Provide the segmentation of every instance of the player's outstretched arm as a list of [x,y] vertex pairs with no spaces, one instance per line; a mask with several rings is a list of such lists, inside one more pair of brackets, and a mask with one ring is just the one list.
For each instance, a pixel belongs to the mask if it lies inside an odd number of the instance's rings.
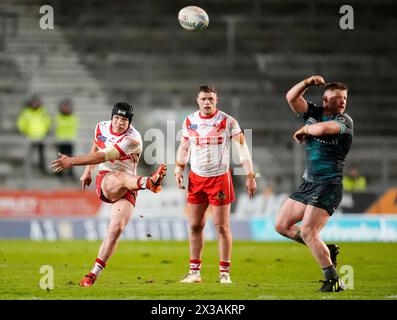
[[52,171],[56,173],[60,172],[65,169],[67,169],[73,166],[86,165],[92,165],[101,163],[105,161],[105,152],[95,152],[80,156],[70,157],[58,152],[59,158],[53,161],[51,165]]
[[92,152],[81,156],[69,157],[63,154],[58,153],[59,158],[53,161],[51,165],[51,170],[56,173],[60,172],[65,169],[69,168],[73,166],[86,165],[94,165],[105,162],[111,160],[115,160],[120,158],[121,156],[119,152],[116,148],[112,147],[112,148],[108,150]]
[[182,140],[177,150],[176,156],[176,160],[175,173],[174,171],[176,185],[178,189],[185,189],[183,178],[183,173],[189,159],[190,142],[189,139],[186,139],[182,138]]
[[323,122],[315,123],[310,125],[306,125],[296,131],[294,135],[294,140],[295,138],[296,142],[301,143],[309,136],[313,136],[318,137],[326,135],[336,135],[340,133],[341,129],[337,122],[333,121],[326,121],[328,122]]
[[307,111],[308,105],[306,101],[303,97],[303,95],[309,87],[313,85],[317,86],[321,86],[325,84],[324,78],[318,75],[314,75],[301,81],[295,85],[287,92],[286,97],[288,103],[292,110],[296,113],[303,113]]
[[253,169],[253,165],[252,158],[249,151],[248,147],[246,143],[244,135],[241,133],[233,137],[232,141],[237,147],[241,164],[243,167],[247,175],[246,186],[249,197],[253,197],[256,191],[257,187],[255,179],[255,174]]

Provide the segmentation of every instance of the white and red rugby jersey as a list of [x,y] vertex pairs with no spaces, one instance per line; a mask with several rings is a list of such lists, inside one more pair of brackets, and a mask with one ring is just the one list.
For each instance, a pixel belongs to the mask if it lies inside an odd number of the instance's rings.
[[112,148],[113,146],[119,151],[122,156],[119,160],[112,160],[98,164],[98,170],[116,171],[124,171],[136,175],[137,167],[142,150],[142,141],[140,133],[131,125],[124,133],[120,134],[114,133],[111,127],[111,121],[103,121],[98,123],[95,129],[95,137],[94,139],[99,151]]
[[236,119],[217,109],[214,115],[208,117],[201,114],[200,109],[185,118],[182,128],[182,135],[184,139],[190,139],[190,154],[191,170],[197,175],[205,177],[219,176],[227,172],[229,168],[231,138],[241,133],[240,127]]

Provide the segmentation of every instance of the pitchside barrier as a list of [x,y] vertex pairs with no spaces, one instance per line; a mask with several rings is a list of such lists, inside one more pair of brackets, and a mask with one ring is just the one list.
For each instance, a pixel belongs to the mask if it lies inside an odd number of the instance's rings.
[[[97,240],[104,238],[108,222],[106,218],[41,218],[19,219],[4,218],[0,220],[0,239],[20,239],[43,240],[70,240],[74,239]],[[374,215],[364,214],[359,216],[355,215],[339,215],[332,217],[322,232],[322,238],[326,241],[368,241],[397,242],[397,215]],[[143,218],[135,215],[127,226],[122,236],[122,240],[141,240],[145,241],[158,240],[175,240],[184,241],[188,239],[188,225],[185,217],[173,218]],[[288,240],[274,231],[274,216],[264,216],[255,218],[244,219],[240,218],[232,218],[231,226],[234,240],[273,241],[284,241]],[[205,229],[205,239],[210,240],[216,240],[216,232],[210,220]]]
[[[75,190],[64,191],[0,191],[0,239],[63,240],[70,240],[75,239],[94,240],[103,239],[107,228],[110,205],[99,201],[94,192],[90,191],[83,192]],[[156,194],[148,192],[141,192],[138,197],[137,205],[134,211],[133,217],[123,233],[122,240],[177,240],[184,241],[188,239],[188,228],[184,193],[170,188]],[[322,233],[323,239],[327,241],[397,241],[397,210],[393,211],[380,211],[385,214],[374,214],[373,209],[366,211],[371,213],[355,213],[349,214],[342,212],[341,208],[363,205],[354,200],[365,199],[367,208],[370,204],[368,195],[363,194],[359,196],[346,195],[340,207],[330,220]],[[239,194],[237,204],[233,205],[231,228],[234,240],[273,241],[284,241],[288,240],[275,232],[274,227],[275,216],[282,203],[289,194],[258,194],[251,200],[244,194]],[[375,213],[379,212],[379,208],[395,210],[391,205],[394,194],[391,189],[375,202]],[[210,220],[205,229],[205,236],[207,240],[214,240],[218,237]],[[208,219],[211,219],[212,211],[208,210]]]

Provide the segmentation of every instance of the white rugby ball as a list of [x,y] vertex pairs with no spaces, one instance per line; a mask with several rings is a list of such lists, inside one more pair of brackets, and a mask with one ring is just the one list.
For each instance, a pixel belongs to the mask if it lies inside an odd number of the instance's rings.
[[185,30],[192,31],[203,31],[208,27],[209,23],[209,19],[208,15],[205,10],[197,6],[188,6],[181,9],[178,14],[178,19],[180,24]]

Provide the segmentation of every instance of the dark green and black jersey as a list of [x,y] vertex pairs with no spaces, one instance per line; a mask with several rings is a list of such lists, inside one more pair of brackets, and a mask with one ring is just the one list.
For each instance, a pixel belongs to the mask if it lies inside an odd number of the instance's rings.
[[305,124],[311,124],[319,122],[334,121],[340,126],[340,133],[337,135],[330,135],[318,137],[309,136],[306,142],[306,165],[303,177],[306,181],[313,182],[338,184],[342,183],[344,163],[352,142],[353,132],[353,120],[346,114],[337,114],[331,118],[323,116],[324,108],[316,106],[314,103],[307,101],[308,105],[308,111],[298,115],[304,119]]

